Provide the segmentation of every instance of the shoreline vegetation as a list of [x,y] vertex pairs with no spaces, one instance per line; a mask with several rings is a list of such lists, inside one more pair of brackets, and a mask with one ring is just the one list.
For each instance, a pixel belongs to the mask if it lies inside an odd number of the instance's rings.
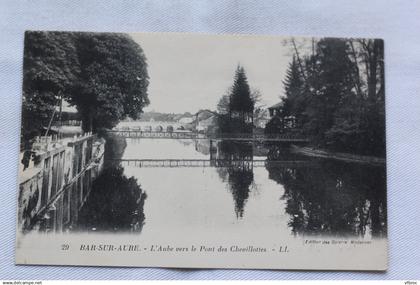
[[310,139],[310,144],[322,149],[327,149],[326,153],[305,150],[312,155],[371,161],[370,156],[385,158],[386,154],[385,141],[385,95],[384,44],[382,39],[345,39],[323,38],[307,43],[313,49],[300,52],[298,46],[305,45],[305,40],[297,42],[293,38],[289,40],[295,52],[284,77],[284,95],[280,103],[271,107],[274,116],[266,125],[265,132],[270,134],[292,132],[299,133]]
[[[138,119],[143,112],[144,107],[149,106],[148,90],[149,80],[146,57],[141,47],[128,34],[114,33],[102,33],[80,32],[26,31],[25,36],[23,71],[23,90],[21,144],[29,146],[34,137],[48,134],[52,134],[51,126],[55,124],[61,126],[63,120],[70,120],[77,121],[83,132],[91,132],[96,133],[101,129],[114,127],[121,121],[127,118]],[[73,110],[67,112],[62,110],[64,105],[69,105]]]
[[109,132],[103,132],[103,137],[106,141],[104,157],[105,161],[104,167],[107,168],[111,167],[116,166],[119,164],[118,159],[121,159],[127,146],[127,143],[125,138],[114,134]]
[[[289,38],[285,43],[293,54],[284,78],[279,78],[284,88],[278,104],[267,108],[260,102],[265,95],[249,83],[244,67],[238,64],[232,84],[220,98],[215,111],[207,112],[206,117],[216,113],[215,119],[207,128],[207,132],[223,134],[255,133],[260,114],[265,112],[267,116],[264,130],[264,134],[298,134],[306,137],[321,151],[304,149],[307,154],[349,160],[382,162],[385,157],[385,87],[383,48],[383,41],[379,39],[345,39],[327,38],[300,40]],[[188,111],[168,114],[155,111],[145,113],[143,108],[150,104],[148,90],[149,80],[147,59],[141,47],[129,35],[111,33],[25,32],[24,76],[21,149],[30,149],[35,137],[54,133],[51,124],[62,125],[62,118],[78,120],[82,131],[96,133],[102,129],[111,129],[124,120],[161,120],[178,121],[183,118],[190,118],[189,126],[193,130],[200,122],[199,113],[202,117],[206,108],[193,114]],[[63,101],[78,111],[72,115],[62,113]],[[123,141],[116,152],[123,152]],[[379,159],[366,158],[371,156]]]
[[334,152],[322,149],[318,149],[313,147],[303,147],[292,145],[291,148],[292,152],[298,153],[304,155],[312,157],[326,158],[349,162],[366,163],[380,165],[386,165],[386,158],[371,156],[352,154],[350,153]]

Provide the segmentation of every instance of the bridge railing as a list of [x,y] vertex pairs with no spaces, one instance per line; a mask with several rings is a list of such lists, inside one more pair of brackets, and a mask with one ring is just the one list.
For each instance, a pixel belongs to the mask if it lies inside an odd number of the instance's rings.
[[243,133],[221,133],[223,134],[218,134],[212,137],[212,138],[219,139],[229,138],[229,139],[233,138],[244,139],[257,139],[255,140],[262,139],[260,140],[267,139],[273,139],[294,140],[306,140],[307,138],[303,136],[299,135],[285,134],[263,134]]

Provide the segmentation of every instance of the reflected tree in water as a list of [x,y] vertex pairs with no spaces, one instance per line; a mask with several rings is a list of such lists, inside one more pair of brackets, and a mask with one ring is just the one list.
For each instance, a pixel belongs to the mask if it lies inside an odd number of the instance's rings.
[[245,205],[249,197],[250,187],[254,180],[252,158],[253,160],[253,147],[251,143],[247,143],[231,141],[221,141],[218,145],[218,155],[217,159],[235,162],[229,164],[229,167],[225,168],[218,168],[219,174],[223,181],[227,181],[235,203],[235,211],[237,218],[243,218]]
[[143,209],[145,201],[147,197],[146,193],[142,190],[134,177],[127,178],[123,173],[124,168],[120,166],[113,166],[115,167],[106,168],[100,176],[94,182],[91,193],[88,200],[80,212],[79,223],[79,230],[117,232],[124,231],[141,232],[144,223],[145,217]]
[[291,152],[290,149],[290,143],[270,142],[265,142],[264,146],[267,150],[266,153],[267,161],[296,161],[309,160],[308,157],[295,153]]
[[269,178],[284,186],[284,197],[287,203],[286,213],[290,215],[289,225],[293,233],[298,234],[358,235],[364,236],[368,228],[373,236],[386,236],[386,212],[385,169],[380,167],[322,160],[316,163],[314,167],[290,168],[279,167],[272,163],[266,164],[269,172]]

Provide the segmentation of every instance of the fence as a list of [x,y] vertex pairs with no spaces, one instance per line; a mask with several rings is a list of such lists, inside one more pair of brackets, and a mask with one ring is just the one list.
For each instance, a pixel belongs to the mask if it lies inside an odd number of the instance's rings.
[[51,137],[38,138],[33,147],[33,165],[20,172],[18,219],[18,227],[23,232],[34,230],[47,231],[65,231],[72,228],[77,222],[79,211],[88,197],[92,182],[99,174],[103,166],[104,142],[96,139],[95,135],[89,134],[64,140],[55,140]]

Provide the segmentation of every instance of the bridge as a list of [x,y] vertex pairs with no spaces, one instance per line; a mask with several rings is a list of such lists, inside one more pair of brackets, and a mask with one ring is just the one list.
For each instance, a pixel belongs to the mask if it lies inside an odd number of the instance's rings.
[[122,166],[127,166],[143,168],[158,167],[166,167],[170,168],[177,167],[245,167],[243,166],[251,167],[264,167],[268,164],[283,167],[290,168],[303,167],[307,167],[310,162],[305,160],[299,161],[287,161],[273,160],[275,161],[266,160],[260,159],[262,160],[232,160],[214,159],[210,160],[200,159],[109,159],[111,160],[120,162]]
[[111,133],[128,138],[136,138],[157,139],[155,138],[164,139],[204,139],[221,140],[244,141],[261,141],[284,142],[292,142],[296,143],[309,142],[309,140],[305,137],[297,135],[283,134],[274,134],[270,135],[264,134],[238,133],[220,134],[212,136],[207,135],[194,132],[186,131],[163,132],[150,131],[122,130],[110,130],[109,133]]

